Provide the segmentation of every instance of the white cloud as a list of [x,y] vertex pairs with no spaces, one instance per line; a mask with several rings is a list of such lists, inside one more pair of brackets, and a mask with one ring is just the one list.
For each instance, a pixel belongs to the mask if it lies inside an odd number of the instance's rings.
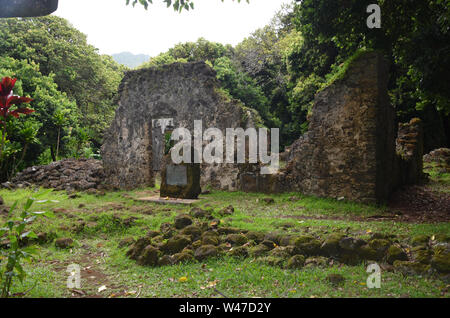
[[53,14],[67,19],[78,29],[88,35],[88,42],[98,48],[100,53],[109,54],[129,51],[136,54],[142,53],[154,56],[165,51],[179,42],[196,41],[200,36],[212,41],[235,45],[257,29],[267,24],[283,3],[290,3],[290,0],[250,0],[250,5],[243,0],[240,4],[236,1],[226,0],[222,4],[221,0],[195,0],[195,10],[187,12],[178,13],[166,7],[162,0],[153,0],[154,4],[149,6],[148,12],[140,5],[134,7],[125,5],[125,0],[59,0],[59,9]]

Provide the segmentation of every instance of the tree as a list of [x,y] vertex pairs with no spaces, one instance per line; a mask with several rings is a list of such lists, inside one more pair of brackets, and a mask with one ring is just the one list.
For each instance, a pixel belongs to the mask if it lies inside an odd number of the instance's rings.
[[[194,9],[194,1],[192,0],[163,0],[164,4],[165,2],[167,6],[168,7],[172,6],[175,11],[182,12],[180,11],[185,10],[189,11],[190,9]],[[126,0],[126,4],[128,5],[132,3],[133,7],[138,3],[142,5],[146,9],[148,9],[149,4],[151,4],[154,2],[151,0],[134,0],[131,2],[130,0]],[[236,0],[239,4],[242,0]],[[249,0],[246,0],[247,3],[249,3]],[[224,2],[224,0],[220,1]]]

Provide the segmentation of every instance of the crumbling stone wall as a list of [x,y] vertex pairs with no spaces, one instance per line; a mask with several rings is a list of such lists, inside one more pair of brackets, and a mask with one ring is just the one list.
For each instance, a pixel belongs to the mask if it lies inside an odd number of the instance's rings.
[[293,144],[289,155],[291,159],[286,168],[276,175],[268,176],[260,176],[259,184],[269,192],[286,191],[299,191],[305,194],[323,197],[342,198],[349,200],[363,202],[377,202],[386,200],[395,184],[393,179],[395,158],[394,111],[390,104],[387,92],[388,72],[386,64],[381,54],[372,52],[363,54],[350,65],[344,76],[333,83],[316,95],[309,126],[309,131]]
[[[101,150],[106,177],[106,182],[114,187],[126,189],[154,185],[154,173],[152,167],[152,120],[173,118],[175,128],[184,127],[193,133],[194,120],[202,120],[204,130],[210,127],[220,128],[224,133],[226,128],[245,128],[254,126],[256,121],[254,113],[244,108],[240,102],[230,99],[221,92],[214,70],[202,61],[193,63],[176,63],[160,67],[137,70],[127,72],[119,88],[120,98],[114,121],[106,134],[104,144]],[[219,166],[202,166],[202,185],[210,184],[217,188],[231,190],[237,189],[237,166],[224,164]]]
[[408,185],[421,183],[426,179],[423,170],[423,151],[424,147],[422,121],[418,118],[414,118],[408,123],[400,123],[399,125],[398,134],[396,142],[397,164],[397,177],[398,175],[397,185]]
[[317,94],[310,118],[309,131],[298,139],[285,154],[289,161],[286,168],[281,170],[278,174],[265,176],[254,174],[253,179],[247,170],[240,176],[246,180],[242,190],[271,192],[298,191],[305,194],[323,197],[340,198],[357,202],[374,203],[384,202],[388,200],[393,190],[402,185],[418,183],[423,180],[422,164],[423,146],[423,136],[420,126],[420,120],[416,119],[407,124],[400,125],[397,141],[395,140],[394,121],[394,110],[390,104],[387,90],[388,70],[383,56],[376,52],[366,52],[355,59],[342,77]]

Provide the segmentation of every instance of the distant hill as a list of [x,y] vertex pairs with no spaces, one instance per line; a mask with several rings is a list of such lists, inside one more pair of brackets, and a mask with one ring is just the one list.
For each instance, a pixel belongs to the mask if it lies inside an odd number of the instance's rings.
[[113,59],[117,62],[131,68],[134,68],[149,60],[150,56],[149,55],[141,54],[136,55],[129,52],[121,52],[123,53],[112,54]]

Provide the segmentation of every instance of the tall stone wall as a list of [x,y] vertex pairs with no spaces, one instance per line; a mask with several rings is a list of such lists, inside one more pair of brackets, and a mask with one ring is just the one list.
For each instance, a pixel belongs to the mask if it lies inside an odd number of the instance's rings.
[[372,52],[361,54],[349,67],[344,76],[317,94],[310,119],[309,131],[293,144],[290,151],[290,160],[286,168],[276,175],[262,176],[264,185],[268,191],[299,191],[305,194],[364,202],[378,202],[386,200],[394,186],[395,152],[394,111],[390,104],[387,91],[388,73],[387,65],[380,54]]
[[[256,120],[254,114],[244,108],[240,102],[230,99],[220,91],[220,87],[213,69],[203,62],[177,63],[156,68],[143,69],[127,72],[119,88],[119,106],[116,111],[115,119],[105,137],[102,154],[107,183],[115,187],[126,189],[154,185],[154,175],[152,167],[152,121],[160,119],[174,118],[174,128],[183,127],[189,129],[193,134],[194,120],[202,120],[204,130],[210,127],[220,128],[224,133],[226,128],[248,127],[254,125]],[[231,190],[237,189],[237,168],[233,165],[205,166],[202,170],[202,185],[211,184],[216,188]]]

